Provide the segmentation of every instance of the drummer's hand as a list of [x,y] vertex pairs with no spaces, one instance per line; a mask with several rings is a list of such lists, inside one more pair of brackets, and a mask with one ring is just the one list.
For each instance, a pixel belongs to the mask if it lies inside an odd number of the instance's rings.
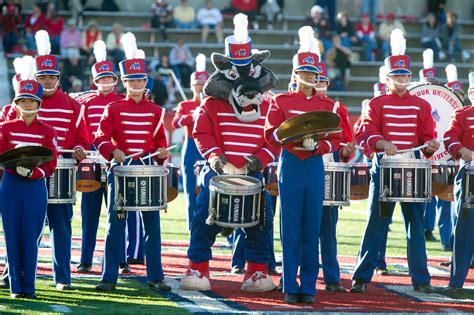
[[125,153],[122,151],[118,149],[115,149],[112,153],[115,160],[120,163],[124,162],[125,158]]
[[74,149],[74,152],[72,156],[74,159],[79,161],[85,158],[86,156],[86,154],[83,148],[82,147],[78,147]]
[[254,172],[261,171],[263,168],[263,166],[261,162],[256,156],[252,155],[248,156],[248,158],[252,161],[248,161],[247,163],[248,169],[250,172]]
[[348,142],[346,147],[343,148],[342,152],[341,152],[343,157],[348,157],[353,154],[355,153],[356,149],[355,144],[352,142]]
[[459,148],[458,154],[462,157],[460,158],[466,161],[472,161],[472,156],[473,152],[470,150],[464,147],[460,149]]
[[17,166],[16,169],[17,174],[23,177],[30,177],[32,174],[33,173],[31,169],[21,166]]
[[318,146],[318,142],[314,139],[310,137],[303,139],[303,146],[309,151],[314,151]]
[[211,168],[219,174],[223,174],[224,172],[224,170],[223,169],[225,164],[227,164],[227,160],[225,156],[223,154],[222,156],[213,158],[209,161],[210,165]]
[[166,159],[169,155],[168,150],[167,152],[166,148],[160,148],[156,151],[159,152],[157,156],[160,159]]
[[431,140],[426,143],[427,145],[428,143],[428,147],[426,148],[426,152],[430,154],[432,154],[436,152],[439,149],[440,145],[436,140]]
[[387,155],[396,155],[398,150],[396,146],[391,142],[384,140],[379,140],[376,145],[377,148],[383,150],[383,152]]

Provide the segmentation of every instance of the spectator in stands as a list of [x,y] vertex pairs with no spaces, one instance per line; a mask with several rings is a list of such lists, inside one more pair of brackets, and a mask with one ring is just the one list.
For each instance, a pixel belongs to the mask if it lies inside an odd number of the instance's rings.
[[12,51],[13,47],[17,45],[18,37],[18,32],[17,30],[18,26],[21,22],[21,6],[15,4],[15,1],[11,0],[8,0],[2,7],[0,19],[0,25],[2,29],[2,40],[5,53],[9,53]]
[[173,9],[171,5],[167,4],[167,2],[163,0],[157,0],[152,5],[151,9],[152,13],[151,25],[152,27],[160,30],[164,41],[168,40],[166,29],[171,27],[172,25],[173,13]]
[[433,13],[428,13],[426,17],[426,22],[422,25],[421,36],[421,44],[423,48],[431,48],[434,53],[434,57],[435,61],[444,59],[446,54],[441,50],[440,31],[439,26],[435,16]]
[[52,54],[60,54],[60,35],[63,30],[64,26],[64,20],[62,17],[58,16],[54,4],[51,3],[48,7],[47,19],[46,22],[47,28],[50,38],[52,50]]
[[76,21],[70,17],[66,24],[66,28],[61,32],[60,39],[60,51],[62,56],[68,57],[71,55],[75,56],[79,54],[82,47],[82,37],[81,32],[77,29],[76,25]]
[[92,63],[94,63],[93,52],[94,43],[98,40],[102,40],[102,33],[98,28],[98,23],[94,20],[90,20],[87,25],[85,30],[82,33],[82,41],[83,45],[82,49],[84,53],[88,56],[88,65]]
[[437,20],[440,24],[444,24],[446,20],[446,14],[445,9],[447,1],[448,0],[427,0],[427,4],[428,12],[430,12],[434,14]]
[[188,1],[186,0],[181,0],[181,4],[174,9],[173,14],[173,21],[174,25],[178,28],[185,29],[191,29],[195,27],[196,25],[196,16],[194,8],[188,5]]
[[107,35],[106,40],[106,44],[108,52],[109,55],[113,57],[113,62],[116,64],[125,59],[125,56],[121,42],[121,39],[124,34],[122,31],[122,26],[118,23],[114,23],[112,26],[112,32]]
[[332,36],[332,48],[327,52],[326,56],[327,64],[329,67],[329,71],[328,75],[335,86],[338,80],[342,81],[342,87],[345,88],[349,83],[351,62],[352,52],[349,48],[342,46],[341,38],[337,35]]
[[326,9],[327,7],[329,24],[332,30],[336,28],[336,0],[315,0],[315,5],[317,5],[324,9],[325,7]]
[[160,57],[160,62],[155,69],[154,74],[155,79],[156,77],[154,89],[161,83],[165,88],[167,92],[166,95],[160,93],[155,95],[155,99],[157,103],[165,107],[167,107],[175,101],[175,89],[173,80],[170,77],[170,73],[173,71],[169,62],[169,56],[163,53]]
[[73,80],[71,86],[70,93],[75,93],[82,92],[83,90],[83,83],[79,78],[78,80],[77,78]]
[[361,21],[357,24],[356,29],[356,34],[361,44],[364,48],[364,56],[366,61],[375,61],[375,52],[376,48],[375,35],[375,29],[374,25],[370,22],[370,18],[368,14],[363,14]]
[[102,4],[101,5],[101,11],[116,12],[120,11],[120,9],[115,0],[103,0]]
[[348,48],[351,48],[353,44],[356,44],[358,40],[355,34],[353,26],[349,19],[348,13],[345,11],[340,11],[337,16],[336,29],[336,33],[340,36],[342,45]]
[[317,5],[316,5],[311,8],[310,15],[305,19],[304,24],[305,25],[311,26],[317,35],[320,41],[322,41],[326,52],[331,46],[331,42],[328,36],[329,26],[328,22],[324,16],[324,9]]
[[370,17],[370,21],[375,24],[377,21],[377,17],[376,19],[378,8],[379,8],[380,0],[363,0],[362,3],[362,14],[369,14]]
[[35,34],[38,30],[46,29],[46,18],[41,8],[40,3],[37,2],[33,5],[32,12],[25,20],[25,34],[27,42],[27,46],[28,50],[36,51]]
[[259,27],[257,19],[256,19],[258,11],[258,1],[256,0],[231,0],[231,6],[234,11],[235,14],[239,13],[243,13],[247,15],[249,23],[253,28],[257,30]]
[[444,47],[447,52],[449,58],[449,62],[454,63],[455,59],[457,53],[460,53],[464,63],[470,59],[470,55],[467,51],[462,48],[459,36],[461,32],[461,28],[457,22],[457,14],[452,11],[448,11],[446,18],[446,24],[441,26],[441,34],[443,42]]
[[71,18],[75,20],[76,21],[81,21],[81,26],[82,24],[82,18],[84,9],[83,4],[87,3],[85,2],[87,1],[79,0],[71,0],[71,2],[69,6],[71,11]]
[[390,56],[390,36],[393,30],[399,28],[403,33],[406,37],[406,31],[402,23],[396,18],[394,13],[388,13],[384,21],[380,24],[378,32],[378,36],[380,41],[380,46],[382,54],[384,59]]
[[61,77],[61,86],[65,91],[69,91],[72,87],[73,81],[77,79],[81,81],[84,79],[84,71],[83,64],[80,58],[79,50],[69,50],[68,55],[64,63],[63,69]]
[[202,28],[201,39],[202,43],[206,43],[207,41],[210,29],[214,29],[216,34],[218,44],[219,43],[223,43],[223,34],[222,29],[223,21],[223,17],[219,9],[213,7],[213,4],[211,0],[206,0],[206,7],[199,9],[197,15],[197,19]]
[[176,44],[171,50],[169,54],[169,62],[178,79],[181,83],[184,88],[190,88],[190,76],[192,72],[192,67],[194,63],[194,59],[192,54],[188,46],[184,44],[184,39],[179,39]]
[[272,28],[273,30],[273,23],[277,20],[281,21],[282,19],[282,10],[280,6],[276,0],[265,0],[263,4],[261,6],[259,10],[262,15],[266,18],[267,25],[267,29],[271,30]]

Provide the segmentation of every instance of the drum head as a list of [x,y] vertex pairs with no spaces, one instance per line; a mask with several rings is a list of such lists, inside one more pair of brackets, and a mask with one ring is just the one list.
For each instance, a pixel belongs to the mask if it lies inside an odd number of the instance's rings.
[[[461,100],[450,90],[444,86],[431,84],[425,84],[423,85],[419,85],[414,87],[409,90],[411,94],[421,98],[428,102],[431,106],[432,110],[432,115],[435,126],[436,138],[442,138],[446,130],[448,129],[451,115],[455,110],[463,107]],[[430,159],[433,160],[448,160],[451,156],[446,149],[442,141],[439,148]]]
[[101,186],[102,185],[101,182],[100,182],[93,180],[77,180],[76,183],[76,190],[82,192],[87,192],[85,193],[97,191]]

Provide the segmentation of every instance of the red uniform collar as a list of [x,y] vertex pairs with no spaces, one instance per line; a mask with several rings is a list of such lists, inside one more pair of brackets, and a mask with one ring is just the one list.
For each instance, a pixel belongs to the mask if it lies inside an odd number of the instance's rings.
[[401,99],[405,99],[410,97],[411,95],[409,91],[407,90],[405,94],[401,96],[400,96],[397,94],[390,91],[385,95],[387,95],[393,97],[391,98]]
[[137,103],[138,102],[136,102],[131,98],[127,95],[125,98],[126,101],[132,104],[141,105],[143,105],[149,102],[147,98],[144,95],[141,100],[141,101]]

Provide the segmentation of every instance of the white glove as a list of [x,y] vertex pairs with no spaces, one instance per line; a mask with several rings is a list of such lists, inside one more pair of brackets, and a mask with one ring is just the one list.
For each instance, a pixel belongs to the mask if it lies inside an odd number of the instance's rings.
[[17,166],[16,169],[17,174],[24,177],[30,177],[32,175],[32,171],[31,169],[20,166]]
[[317,147],[317,141],[312,138],[309,137],[309,138],[304,139],[303,144],[304,147],[309,151],[314,151]]

